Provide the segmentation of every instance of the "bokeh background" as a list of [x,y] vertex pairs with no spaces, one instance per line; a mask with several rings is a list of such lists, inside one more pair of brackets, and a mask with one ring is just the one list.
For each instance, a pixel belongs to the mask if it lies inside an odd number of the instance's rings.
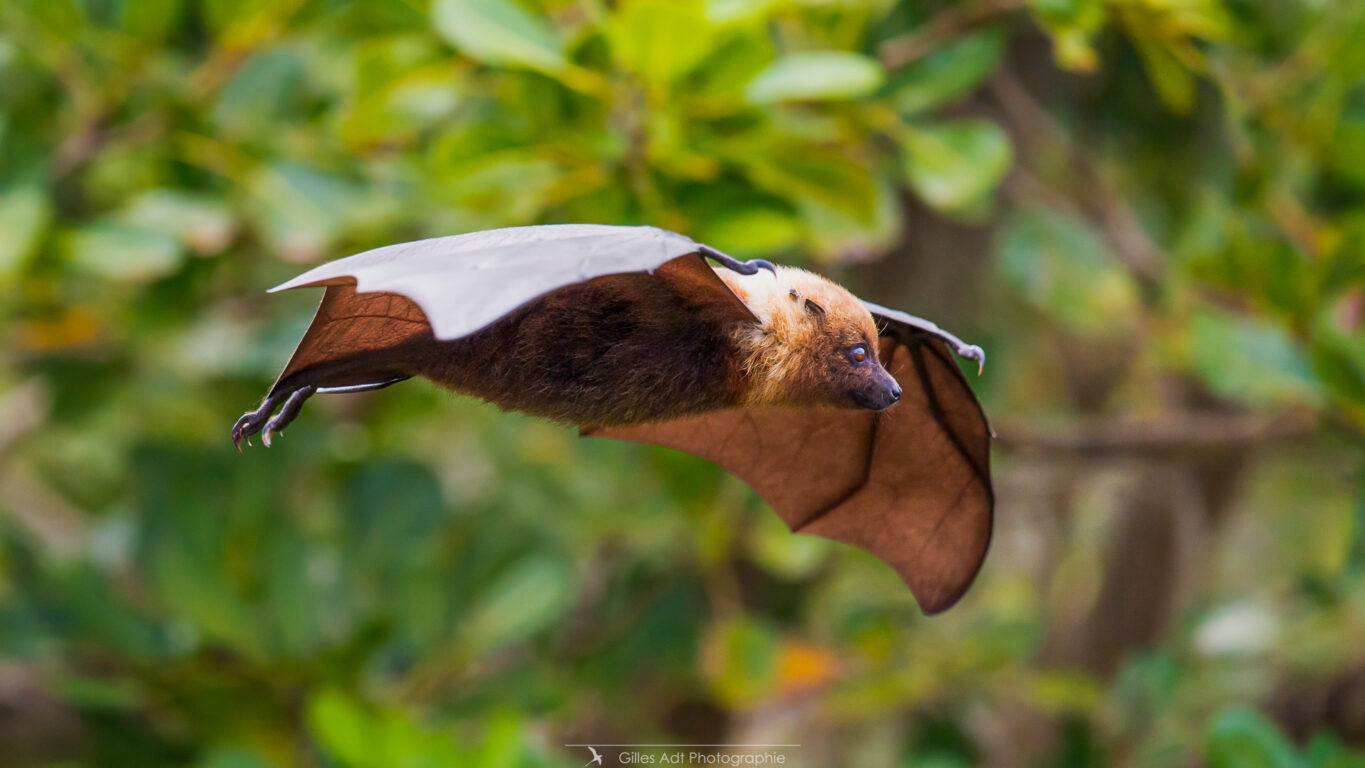
[[[582,766],[581,742],[798,742],[787,765],[928,768],[968,766],[1365,766],[1365,4],[1349,0],[812,0],[5,0],[0,3],[0,765],[222,768]],[[927,620],[890,568],[852,547],[791,535],[746,487],[702,461],[655,448],[595,441],[413,382],[374,394],[315,398],[276,448],[233,451],[228,427],[263,394],[309,320],[317,295],[263,293],[312,264],[391,242],[507,225],[568,221],[659,224],[730,252],[816,267],[873,300],[924,315],[988,349],[989,365],[975,383],[996,427],[997,535],[979,582],[950,613]]]

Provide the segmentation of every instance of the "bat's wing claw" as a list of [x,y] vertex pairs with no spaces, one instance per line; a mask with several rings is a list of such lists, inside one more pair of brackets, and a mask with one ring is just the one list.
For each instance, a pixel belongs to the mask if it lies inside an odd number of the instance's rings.
[[754,259],[742,262],[709,246],[701,246],[698,252],[702,255],[715,261],[724,267],[739,274],[746,275],[756,274],[760,269],[766,269],[775,274],[776,270],[774,265],[769,261],[761,259]]
[[978,376],[984,371],[985,353],[981,347],[966,342],[932,322],[925,319],[896,310],[890,309],[864,300],[863,303],[873,314],[885,320],[903,324],[911,328],[931,334],[943,340],[958,356],[978,362]]
[[984,350],[980,346],[967,344],[959,347],[955,350],[958,355],[964,358],[978,362],[978,376],[984,372],[985,356]]

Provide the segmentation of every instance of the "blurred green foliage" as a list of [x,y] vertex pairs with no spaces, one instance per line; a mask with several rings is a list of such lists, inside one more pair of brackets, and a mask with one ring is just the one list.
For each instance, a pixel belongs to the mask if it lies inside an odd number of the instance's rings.
[[[1365,662],[1365,331],[1365,5],[1347,0],[800,0],[5,0],[0,6],[0,720],[5,764],[227,768],[581,765],[581,741],[795,741],[791,764],[876,766],[1061,765],[1360,766],[1365,726],[1294,690],[1305,679],[1339,690]],[[272,451],[232,452],[226,430],[263,392],[308,321],[315,296],[261,294],[308,264],[399,240],[550,220],[658,224],[736,254],[815,264],[878,300],[925,313],[987,347],[992,359],[979,388],[1005,439],[997,464],[1000,532],[980,583],[950,614],[926,620],[890,569],[856,549],[790,534],[743,485],[695,459],[645,447],[580,441],[570,432],[410,384],[374,395],[319,398]]]

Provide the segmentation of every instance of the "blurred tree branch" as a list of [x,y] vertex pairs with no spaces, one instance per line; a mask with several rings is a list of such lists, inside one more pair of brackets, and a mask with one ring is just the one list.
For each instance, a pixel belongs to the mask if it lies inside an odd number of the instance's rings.
[[1099,225],[1121,262],[1150,290],[1160,277],[1167,259],[1165,253],[1147,234],[1131,209],[1105,182],[1096,164],[1052,116],[1005,67],[995,72],[988,84],[988,89],[1008,120],[1017,128],[1022,142],[1029,149],[1018,154],[1022,158],[1044,155],[1043,146],[1064,147],[1078,184],[1072,196],[1064,195],[1021,167],[1015,170],[1013,182],[1005,188],[1019,199],[1042,196],[1058,207],[1084,212]]
[[996,426],[1000,445],[1009,450],[1083,454],[1091,456],[1126,455],[1158,456],[1197,453],[1218,449],[1304,438],[1316,432],[1320,426],[1317,418],[1307,413],[1266,414],[1186,411],[1166,413],[1155,419],[1135,419],[1103,415],[1076,418],[1060,424],[1040,425],[1007,419]]
[[1001,15],[1026,7],[1028,0],[976,0],[950,6],[911,32],[885,41],[878,46],[877,53],[883,65],[890,69],[896,69],[931,53],[957,37]]

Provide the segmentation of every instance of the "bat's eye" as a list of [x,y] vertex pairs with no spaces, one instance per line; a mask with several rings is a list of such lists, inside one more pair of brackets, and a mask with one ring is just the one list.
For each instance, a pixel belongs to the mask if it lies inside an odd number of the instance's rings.
[[868,355],[866,348],[862,346],[854,346],[849,353],[850,359],[855,363],[862,363],[867,359]]

